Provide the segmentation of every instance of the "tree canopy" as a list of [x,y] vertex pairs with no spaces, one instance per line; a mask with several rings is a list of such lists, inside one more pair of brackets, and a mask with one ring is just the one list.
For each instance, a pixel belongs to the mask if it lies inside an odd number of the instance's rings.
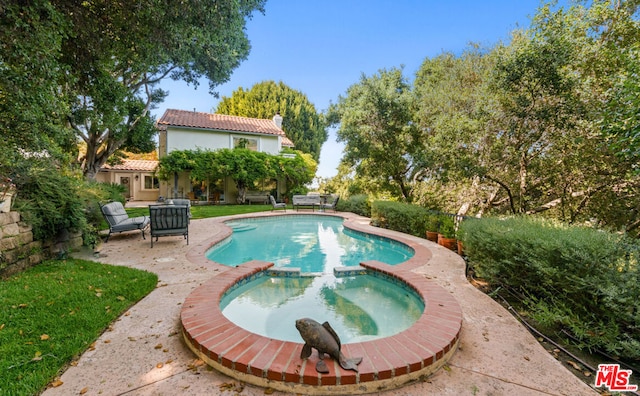
[[30,154],[47,152],[50,157],[67,157],[66,152],[75,152],[73,134],[60,123],[61,117],[69,111],[68,99],[60,94],[59,83],[67,72],[67,68],[59,62],[62,45],[68,34],[68,23],[62,13],[47,0],[36,0],[25,4],[21,2],[1,2],[0,7],[0,132],[0,175],[11,175],[22,162],[26,162],[22,154],[26,152]]
[[[16,137],[34,135],[41,141],[48,135],[60,141],[72,132],[86,144],[86,152],[81,159],[83,173],[91,179],[103,163],[118,150],[125,149],[133,152],[153,150],[154,122],[148,111],[167,94],[156,87],[163,78],[179,79],[195,85],[203,77],[208,80],[210,90],[229,79],[231,72],[248,56],[250,45],[245,33],[245,23],[255,10],[262,11],[265,0],[223,0],[214,2],[154,0],[130,2],[117,2],[106,0],[75,2],[53,0],[36,0],[26,5],[19,1],[4,2],[0,7],[2,27],[1,66],[3,90],[0,106],[7,110],[0,121],[3,128],[10,122],[20,124],[21,129],[42,132],[26,134],[12,133]],[[67,135],[55,134],[51,125]],[[39,146],[33,140],[31,146]]]
[[379,183],[384,188],[408,201],[412,201],[411,182],[416,171],[415,162],[418,145],[416,141],[417,130],[413,121],[413,96],[410,85],[404,77],[400,69],[382,70],[372,77],[362,76],[360,82],[349,87],[346,97],[340,97],[337,103],[329,109],[328,119],[339,119],[338,140],[346,143],[344,162],[353,167],[358,174]]
[[338,135],[346,144],[341,178],[353,171],[353,182],[361,187],[363,178],[372,181],[367,188],[376,193],[438,209],[461,213],[539,214],[571,223],[593,222],[614,229],[632,231],[639,226],[638,216],[640,179],[637,166],[639,142],[638,106],[640,95],[637,79],[640,32],[637,1],[621,2],[600,0],[565,8],[544,5],[539,8],[528,29],[515,31],[509,44],[501,43],[487,50],[473,44],[460,55],[447,53],[425,59],[411,86],[398,70],[361,78],[329,112],[327,117],[339,121]]
[[327,140],[328,136],[322,114],[317,112],[314,105],[310,102],[304,93],[294,90],[282,82],[265,81],[256,84],[248,90],[241,87],[234,91],[230,97],[223,97],[217,108],[215,113],[265,119],[271,119],[277,112],[283,117],[282,128],[289,139],[293,142],[296,149],[312,155],[314,160],[318,161],[322,144]]

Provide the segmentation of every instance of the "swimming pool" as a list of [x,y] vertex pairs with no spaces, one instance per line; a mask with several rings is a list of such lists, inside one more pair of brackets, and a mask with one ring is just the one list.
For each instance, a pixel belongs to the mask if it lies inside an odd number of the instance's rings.
[[[297,271],[291,268],[274,268],[273,263],[257,259],[234,266],[208,260],[207,255],[213,246],[229,242],[231,230],[227,225],[244,228],[240,234],[256,224],[234,225],[236,219],[244,222],[246,218],[270,218],[281,220],[285,217],[298,218],[307,214],[264,213],[206,220],[207,229],[211,230],[211,238],[193,246],[187,255],[189,260],[213,271],[214,276],[194,289],[182,304],[180,319],[183,339],[193,353],[213,368],[237,380],[289,393],[338,395],[374,393],[399,387],[408,382],[422,380],[443,366],[457,349],[462,323],[462,310],[452,294],[440,286],[432,279],[414,271],[428,266],[432,256],[430,243],[421,238],[370,226],[369,219],[350,213],[326,214],[323,216],[343,218],[345,228],[374,239],[393,240],[414,253],[407,261],[391,265],[378,261],[376,257],[362,263],[360,267],[339,268],[333,271],[340,277],[348,278],[351,271],[364,272],[396,282],[416,292],[424,305],[420,318],[407,329],[391,336],[342,344],[342,350],[347,357],[364,357],[357,372],[343,369],[335,362],[328,361],[330,373],[319,374],[314,367],[319,358],[315,352],[307,359],[301,359],[302,340],[294,342],[276,339],[248,331],[227,318],[221,310],[225,296],[263,276],[288,276]],[[319,273],[302,273],[295,276],[316,278],[328,275]],[[311,218],[324,215],[308,213]],[[335,299],[337,309],[341,309],[339,300]],[[280,274],[269,275],[273,271]]]
[[414,251],[408,246],[393,240],[346,229],[343,225],[343,219],[339,217],[311,215],[294,215],[236,220],[225,223],[234,230],[231,236],[215,246],[205,254],[208,259],[225,265],[234,266],[253,260],[261,260],[274,263],[275,267],[290,268],[299,268],[302,272],[331,273],[335,267],[356,266],[365,261],[375,259],[391,265],[402,263],[413,256]]

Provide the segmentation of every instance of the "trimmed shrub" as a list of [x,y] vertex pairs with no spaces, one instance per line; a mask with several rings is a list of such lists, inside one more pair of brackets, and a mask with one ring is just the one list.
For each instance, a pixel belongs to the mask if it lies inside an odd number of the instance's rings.
[[366,217],[371,217],[371,205],[368,199],[368,195],[353,195],[348,198],[344,199],[340,198],[337,207],[338,211],[350,212]]
[[377,226],[398,231],[423,238],[425,237],[428,219],[432,212],[422,207],[405,203],[389,201],[376,201],[372,203],[371,214],[372,223]]
[[467,256],[476,273],[496,286],[504,285],[514,289],[526,297],[525,304],[536,321],[551,330],[568,329],[580,342],[579,347],[598,348],[614,355],[634,359],[640,358],[640,341],[637,336],[640,328],[640,272],[638,268],[639,246],[621,236],[588,228],[561,226],[550,222],[528,218],[512,218],[506,219],[486,218],[461,222],[461,226]]

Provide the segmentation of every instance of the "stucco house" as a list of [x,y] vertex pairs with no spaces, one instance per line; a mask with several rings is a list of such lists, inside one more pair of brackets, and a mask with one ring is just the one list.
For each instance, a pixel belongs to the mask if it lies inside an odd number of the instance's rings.
[[119,184],[126,188],[125,195],[127,200],[140,201],[155,201],[159,198],[160,185],[158,180],[155,176],[155,171],[159,162],[155,160],[124,160],[122,164],[112,165],[105,164],[101,168],[96,176],[96,180],[100,182]]
[[[262,119],[171,109],[167,109],[163,115],[156,123],[159,134],[158,147],[158,157],[160,158],[175,150],[199,149],[212,150],[236,147],[241,144],[250,149],[275,155],[279,154],[284,147],[294,147],[281,128],[282,118],[278,113],[271,119]],[[188,173],[180,174],[176,189],[173,182],[158,181],[153,174],[158,161],[133,161],[129,160],[120,165],[103,167],[98,179],[129,186],[131,200],[156,200],[160,197],[183,197],[202,202],[219,203],[235,203],[237,191],[231,178],[211,180],[195,183],[191,181]],[[265,180],[256,185],[246,196],[251,201],[263,201],[268,193],[278,193],[284,189],[284,183],[276,180]]]

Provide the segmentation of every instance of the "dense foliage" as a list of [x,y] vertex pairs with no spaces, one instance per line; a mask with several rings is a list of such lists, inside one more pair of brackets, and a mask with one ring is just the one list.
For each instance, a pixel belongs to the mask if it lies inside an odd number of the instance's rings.
[[345,155],[342,160],[347,165],[354,168],[358,174],[378,183],[381,188],[410,202],[412,200],[411,187],[416,171],[415,157],[421,146],[417,142],[417,129],[412,121],[413,98],[409,84],[403,76],[401,69],[383,70],[371,77],[362,76],[360,83],[352,86],[348,89],[346,97],[340,97],[338,102],[329,109],[327,118],[335,122],[339,121],[338,140],[345,142]]
[[68,232],[77,232],[82,234],[84,241],[87,245],[93,245],[98,237],[99,226],[103,219],[98,203],[113,200],[124,200],[124,188],[119,185],[111,185],[87,181],[75,175],[71,175],[61,172],[54,162],[47,158],[36,159],[32,158],[27,166],[14,168],[14,182],[18,192],[12,209],[19,211],[23,220],[32,226],[34,239],[41,241],[52,241]]
[[640,325],[640,269],[638,265],[640,246],[618,235],[581,227],[565,227],[546,221],[538,221],[523,217],[505,219],[489,218],[462,221],[461,231],[466,253],[471,266],[479,276],[487,280],[495,287],[501,286],[510,288],[523,298],[530,316],[545,328],[557,331],[566,330],[578,339],[582,347],[600,349],[613,355],[631,359],[640,359],[640,342],[638,335]]
[[239,194],[237,203],[244,203],[246,191],[254,187],[255,183],[267,179],[275,178],[285,180],[288,190],[311,182],[316,170],[316,162],[303,153],[294,151],[288,152],[289,156],[273,155],[244,148],[213,150],[187,150],[173,151],[159,160],[158,175],[161,180],[169,180],[173,175],[176,184],[178,172],[189,172],[189,177],[194,181],[204,181],[229,177],[233,179]]
[[0,88],[0,124],[8,153],[21,149],[29,151],[41,150],[73,152],[78,159],[78,151],[71,137],[79,139],[86,145],[78,162],[87,178],[93,178],[100,166],[121,149],[146,152],[153,149],[154,121],[149,115],[149,109],[164,99],[166,92],[156,88],[157,83],[167,77],[197,85],[202,77],[209,81],[210,90],[229,79],[231,73],[248,55],[250,46],[244,30],[246,20],[255,11],[262,11],[264,0],[200,2],[179,2],[164,0],[145,0],[133,2],[117,2],[106,0],[75,2],[52,0],[27,1],[12,1],[0,3]]
[[383,201],[374,201],[371,205],[371,215],[372,223],[380,227],[394,230],[424,238],[426,234],[427,219],[431,215],[430,211],[419,206],[401,202]]
[[337,210],[341,211],[350,212],[363,216],[367,217],[371,217],[371,204],[367,195],[360,194],[358,195],[353,195],[346,197],[340,199],[337,206]]
[[247,91],[241,87],[234,91],[230,97],[223,97],[216,109],[216,113],[264,119],[270,119],[278,113],[282,116],[282,128],[286,135],[293,143],[297,150],[310,154],[317,163],[322,145],[326,141],[328,136],[322,115],[316,111],[315,107],[308,99],[305,94],[289,87],[282,82],[266,81],[256,84]]
[[640,198],[640,174],[637,169],[640,126],[637,115],[640,93],[637,82],[640,34],[637,1],[597,0],[563,8],[543,4],[538,10],[529,29],[514,31],[509,44],[501,43],[488,50],[472,45],[462,54],[445,53],[425,60],[412,83],[397,69],[383,70],[371,76],[363,76],[328,112],[327,119],[339,125],[338,136],[346,145],[339,176],[323,185],[332,191],[361,193],[461,214],[528,214],[557,219],[570,224],[593,223],[602,228],[638,234]]

